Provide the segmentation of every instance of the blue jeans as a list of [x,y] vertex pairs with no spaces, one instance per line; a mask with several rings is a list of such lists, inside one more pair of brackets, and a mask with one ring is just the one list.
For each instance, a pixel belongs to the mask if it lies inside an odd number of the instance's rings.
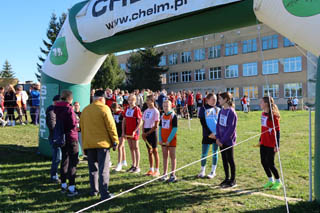
[[[217,153],[218,149],[218,145],[215,143],[213,143],[212,146],[212,154],[215,154],[212,157],[212,165],[217,165],[218,159],[218,155]],[[209,152],[210,146],[212,144],[202,144],[202,154],[201,158],[203,158],[207,156],[208,154],[208,150]],[[206,165],[206,159],[204,159],[201,161],[201,165],[202,167]]]
[[54,176],[58,177],[57,171],[58,169],[59,163],[61,162],[62,156],[61,148],[59,147],[55,148],[52,144],[51,142],[52,152],[52,157],[51,174],[51,179]]

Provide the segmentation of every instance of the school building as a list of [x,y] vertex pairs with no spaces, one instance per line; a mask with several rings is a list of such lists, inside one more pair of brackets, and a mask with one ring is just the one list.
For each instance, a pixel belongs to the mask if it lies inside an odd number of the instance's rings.
[[[231,92],[234,96],[237,108],[240,109],[240,99],[243,95],[247,95],[250,99],[251,103],[251,109],[259,109],[259,99],[269,94],[275,98],[275,101],[281,109],[287,109],[287,99],[290,97],[298,97],[300,101],[299,105],[301,109],[303,103],[314,103],[315,97],[315,84],[311,79],[315,79],[317,68],[317,58],[313,55],[300,47],[296,45],[286,38],[264,25],[253,26],[225,32],[213,34],[157,46],[157,50],[164,53],[161,59],[160,66],[168,67],[169,71],[163,75],[163,88],[169,91],[192,90],[196,93],[199,91],[204,94],[207,91],[222,92],[227,91]],[[131,53],[116,56],[121,68],[129,72],[126,63]]]

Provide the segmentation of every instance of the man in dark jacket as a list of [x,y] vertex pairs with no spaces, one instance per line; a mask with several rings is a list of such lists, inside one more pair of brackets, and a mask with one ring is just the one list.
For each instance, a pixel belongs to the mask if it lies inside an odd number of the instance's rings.
[[57,171],[59,164],[61,160],[61,148],[59,147],[54,147],[53,144],[52,139],[53,141],[53,131],[56,124],[56,115],[54,112],[54,107],[60,99],[60,96],[58,95],[53,98],[53,105],[51,105],[47,108],[46,113],[46,124],[49,130],[49,141],[52,148],[52,156],[51,175],[51,181],[58,183],[60,183],[60,180],[58,176]]
[[[78,163],[78,155],[79,151],[77,121],[76,116],[72,106],[73,98],[72,91],[64,90],[61,95],[61,101],[57,103],[54,107],[54,111],[56,115],[56,120],[62,121],[64,129],[65,139],[65,145],[61,147],[62,155],[61,168],[60,170],[62,193],[67,193],[68,196],[74,196],[79,193],[75,187],[76,167]],[[69,183],[69,187],[67,187],[66,181],[68,177]]]

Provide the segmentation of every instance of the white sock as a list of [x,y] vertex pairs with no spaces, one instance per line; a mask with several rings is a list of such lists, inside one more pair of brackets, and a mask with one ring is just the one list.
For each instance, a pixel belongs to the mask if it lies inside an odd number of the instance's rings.
[[204,166],[202,166],[201,169],[201,173],[205,173],[205,171],[206,167]]
[[68,187],[69,191],[74,192],[75,190],[75,185],[71,185]]
[[156,168],[156,172],[160,173],[159,172],[159,168]]
[[212,165],[212,171],[210,172],[215,173],[217,165]]
[[280,179],[276,179],[276,182],[281,183],[281,180]]
[[67,188],[67,184],[65,183],[63,183],[61,184],[62,188],[66,189]]
[[150,171],[153,172],[154,172],[154,168],[150,168]]
[[268,178],[270,182],[274,182],[273,177],[270,177]]
[[124,160],[123,162],[122,160],[122,164],[126,164],[128,163]]

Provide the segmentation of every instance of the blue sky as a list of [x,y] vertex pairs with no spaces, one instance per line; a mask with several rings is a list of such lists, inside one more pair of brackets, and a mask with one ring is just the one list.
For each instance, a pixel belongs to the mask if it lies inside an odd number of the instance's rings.
[[0,8],[0,68],[2,71],[2,67],[6,59],[10,62],[17,78],[21,81],[31,80],[35,81],[36,79],[34,74],[37,70],[36,62],[39,62],[38,57],[41,53],[39,48],[44,46],[41,39],[46,39],[46,33],[52,12],[54,12],[59,16],[81,0],[19,0],[15,1],[11,0],[2,0]]

